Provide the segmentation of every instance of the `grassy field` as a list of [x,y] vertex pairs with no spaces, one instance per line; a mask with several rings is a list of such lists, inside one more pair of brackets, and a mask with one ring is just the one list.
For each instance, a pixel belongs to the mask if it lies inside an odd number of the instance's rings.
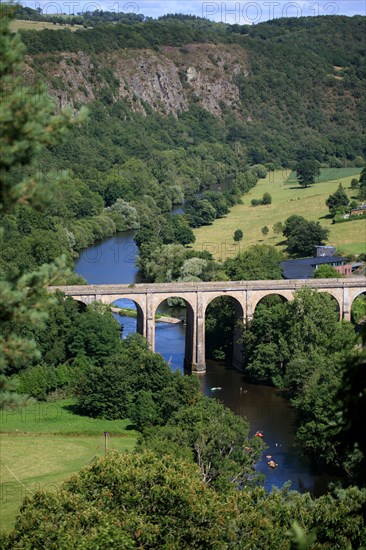
[[[361,168],[347,168],[323,170],[317,183],[307,188],[301,188],[297,183],[293,183],[293,175],[288,171],[278,171],[269,173],[265,179],[259,180],[255,188],[243,197],[243,204],[234,206],[226,218],[218,219],[210,226],[205,226],[194,230],[196,241],[193,247],[198,250],[209,250],[217,260],[222,260],[234,256],[241,250],[255,243],[264,243],[278,246],[282,248],[283,235],[274,235],[273,226],[278,221],[284,222],[291,214],[299,214],[310,220],[320,221],[322,225],[330,229],[329,244],[333,244],[343,253],[361,254],[366,252],[366,221],[361,219],[341,224],[332,224],[325,201],[331,193],[335,192],[341,182],[350,197],[352,193],[349,188],[352,178],[359,175]],[[253,198],[260,199],[266,191],[272,195],[272,205],[252,207],[250,202]],[[236,229],[242,229],[244,233],[244,239],[239,243],[233,242],[233,234]],[[268,226],[269,234],[264,238],[261,231],[263,226]]]
[[[330,181],[338,180],[346,178],[351,177],[351,179],[357,175],[361,172],[362,168],[348,167],[350,168],[335,168],[321,169],[320,174],[316,181],[319,183]],[[287,178],[286,183],[291,184],[297,184],[296,172],[291,172]]]
[[74,401],[70,400],[63,400],[54,402],[39,402],[18,408],[14,410],[1,410],[1,432],[4,433],[30,434],[28,433],[45,434],[57,434],[64,435],[68,434],[85,435],[95,435],[103,433],[105,431],[115,435],[126,435],[126,430],[130,432],[129,420],[118,420],[114,421],[95,419],[79,415],[74,412]]
[[14,20],[10,22],[10,29],[12,32],[16,32],[20,30],[42,30],[47,29],[56,30],[65,29],[69,29],[72,31],[85,28],[81,25],[65,25],[55,24],[48,22],[43,22],[23,20]]
[[24,496],[29,495],[38,489],[56,490],[64,480],[97,457],[104,455],[104,431],[110,434],[107,440],[108,448],[122,452],[133,449],[137,435],[130,425],[128,420],[120,421],[95,420],[72,413],[73,401],[60,401],[52,403],[38,403],[12,411],[2,411],[1,426],[1,452],[0,456],[1,476],[1,529],[8,532],[14,525],[15,518]]

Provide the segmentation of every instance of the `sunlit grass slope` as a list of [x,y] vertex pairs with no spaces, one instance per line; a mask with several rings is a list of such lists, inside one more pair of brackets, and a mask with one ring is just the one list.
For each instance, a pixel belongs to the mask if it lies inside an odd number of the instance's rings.
[[40,403],[15,411],[2,411],[1,424],[1,451],[0,455],[1,477],[1,530],[9,531],[14,526],[15,518],[24,497],[39,489],[56,490],[64,480],[84,466],[89,464],[95,457],[103,455],[105,451],[105,441],[103,433],[107,432],[111,434],[107,439],[107,447],[122,452],[134,449],[137,433],[133,430],[129,430],[129,420],[113,421],[95,420],[72,413],[70,407],[72,401],[60,401],[53,403]]
[[[355,193],[349,189],[352,178],[360,174],[361,168],[322,170],[318,182],[307,188],[301,188],[297,183],[294,175],[284,169],[269,173],[265,179],[259,180],[255,188],[243,197],[243,204],[234,206],[226,218],[218,219],[210,226],[205,226],[195,230],[196,241],[193,247],[198,250],[210,250],[218,260],[234,256],[241,249],[245,248],[254,243],[263,243],[282,246],[278,244],[284,241],[283,235],[274,235],[273,226],[278,221],[284,222],[291,214],[299,214],[310,220],[318,221],[324,226],[330,229],[329,244],[333,244],[344,253],[360,254],[366,252],[366,220],[362,219],[340,224],[332,224],[325,201],[331,193],[335,192],[341,182],[350,197]],[[272,195],[272,205],[252,207],[250,202],[253,198],[260,199],[266,191]],[[244,237],[241,243],[234,243],[233,234],[236,229],[243,229]],[[263,237],[261,229],[268,225],[269,231],[267,236]]]
[[23,20],[14,20],[10,22],[10,29],[12,32],[16,32],[20,30],[38,30],[36,31],[47,29],[55,30],[66,29],[73,31],[85,28],[81,25],[65,25],[55,24],[48,22],[35,21]]

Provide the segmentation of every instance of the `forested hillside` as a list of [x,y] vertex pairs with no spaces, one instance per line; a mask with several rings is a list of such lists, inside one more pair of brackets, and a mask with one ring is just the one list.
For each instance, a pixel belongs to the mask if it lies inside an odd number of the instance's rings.
[[[60,108],[70,102],[77,110],[81,104],[99,100],[103,106],[123,103],[127,120],[133,118],[133,111],[149,116],[153,112],[180,118],[188,116],[196,122],[202,114],[200,108],[213,114],[221,124],[222,134],[219,140],[232,146],[237,143],[243,145],[250,163],[271,163],[287,166],[304,155],[337,166],[352,161],[362,162],[365,152],[362,140],[362,128],[365,121],[364,102],[365,73],[363,39],[366,19],[360,16],[353,17],[330,16],[282,19],[250,26],[216,24],[206,20],[166,17],[159,20],[112,24],[100,24],[94,28],[72,32],[65,30],[23,31],[22,37],[27,47],[27,78],[33,80],[43,77]],[[178,146],[177,141],[175,132],[170,137]]]
[[[324,165],[336,166],[362,164],[365,156],[362,146],[363,102],[363,61],[362,34],[365,18],[326,17],[276,20],[253,27],[217,24],[205,20],[171,16],[152,21],[135,20],[114,24],[98,23],[95,28],[72,32],[65,30],[28,31],[20,33],[27,49],[22,83],[36,83],[34,102],[42,89],[42,80],[55,100],[54,110],[60,112],[70,104],[76,114],[85,103],[89,109],[89,118],[81,126],[75,125],[63,145],[50,146],[38,156],[35,168],[11,169],[7,176],[10,185],[26,175],[44,179],[49,172],[55,184],[46,216],[25,205],[19,205],[13,214],[4,218],[5,237],[0,266],[2,272],[23,272],[66,254],[70,266],[79,251],[99,239],[130,228],[139,229],[136,241],[140,248],[141,267],[148,277],[151,252],[163,245],[176,244],[185,245],[195,241],[190,227],[212,222],[215,218],[224,216],[235,202],[256,183],[257,177],[277,166],[291,166],[303,157],[315,159]],[[173,204],[181,204],[196,192],[219,191],[216,195],[206,193],[199,202],[187,201],[186,216],[168,217]],[[199,253],[186,251],[187,259]],[[61,175],[69,169],[69,180]]]
[[[119,84],[113,68],[95,54],[99,65],[84,65],[95,72],[88,82],[95,95],[89,102],[89,119],[84,108],[74,117],[71,109],[56,110],[42,86],[26,86],[22,76],[24,50],[19,35],[10,34],[6,10],[0,10],[1,103],[0,162],[0,407],[8,433],[3,437],[5,474],[3,487],[6,528],[12,528],[21,497],[26,496],[11,534],[0,534],[0,548],[217,548],[340,549],[365,547],[365,435],[359,419],[365,408],[364,352],[353,350],[356,335],[349,321],[340,322],[329,297],[300,290],[289,306],[273,299],[257,309],[253,322],[244,324],[245,367],[259,379],[287,386],[302,417],[298,438],[305,448],[347,471],[346,488],[334,488],[318,500],[285,488],[267,494],[256,466],[264,446],[261,437],[250,437],[250,422],[227,409],[220,401],[203,396],[199,380],[173,371],[162,356],[151,351],[141,334],[122,339],[120,329],[107,306],[97,303],[84,307],[60,293],[49,294],[48,287],[64,281],[75,283],[75,275],[69,269],[77,252],[99,238],[133,227],[145,276],[154,280],[214,280],[221,277],[246,279],[279,278],[281,254],[273,247],[259,244],[219,266],[210,258],[185,246],[195,239],[191,228],[221,217],[274,166],[254,163],[250,138],[230,139],[230,108],[219,117],[208,110],[198,97],[187,102],[187,108],[167,114],[141,101],[144,110],[132,109],[127,99],[117,99]],[[297,215],[285,221],[284,236],[308,232],[309,222]],[[132,451],[124,456],[107,451],[108,428],[123,436],[117,449]],[[103,423],[105,460],[95,460],[101,445],[95,437]],[[212,343],[220,328],[208,311],[207,323]],[[87,466],[61,487],[57,483],[83,463]],[[224,332],[230,340],[232,312],[226,307],[221,309],[228,322]],[[101,25],[96,36],[118,35],[118,25],[107,29]],[[254,54],[247,50],[247,77],[252,79]],[[184,203],[185,215],[169,215],[171,205]],[[61,70],[51,83],[72,87]],[[242,37],[240,28],[231,28],[236,40],[257,41],[256,36]],[[220,38],[227,28],[208,24],[209,32]],[[45,412],[42,400],[49,400],[58,418]],[[363,196],[365,169],[354,186]],[[265,207],[273,200],[266,192],[256,206]],[[208,40],[198,21],[192,20],[193,30]],[[142,34],[161,24],[157,22],[141,24]],[[239,107],[234,123],[246,124]],[[177,22],[168,19],[162,23],[172,30]],[[54,33],[55,44],[68,35]],[[67,64],[70,53],[58,54]],[[141,433],[135,445],[135,428]],[[131,23],[132,34],[140,27]],[[35,492],[26,486],[32,480]]]

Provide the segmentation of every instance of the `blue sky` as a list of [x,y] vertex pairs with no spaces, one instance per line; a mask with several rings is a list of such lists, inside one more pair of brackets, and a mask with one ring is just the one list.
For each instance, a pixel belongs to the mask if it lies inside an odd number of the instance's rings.
[[139,0],[135,1],[125,0],[120,1],[108,0],[27,0],[19,2],[33,8],[41,7],[45,13],[75,13],[88,10],[101,9],[109,11],[141,13],[155,18],[168,13],[180,13],[191,14],[217,21],[221,21],[232,24],[236,23],[240,24],[253,23],[286,16],[291,17],[304,15],[328,15],[337,14],[351,16],[358,14],[366,15],[366,0],[294,0],[255,0],[227,1],[167,0],[158,1],[154,0]]

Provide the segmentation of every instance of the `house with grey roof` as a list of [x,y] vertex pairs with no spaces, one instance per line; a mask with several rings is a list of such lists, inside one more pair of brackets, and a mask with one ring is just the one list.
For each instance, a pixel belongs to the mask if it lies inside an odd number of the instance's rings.
[[317,246],[314,250],[314,256],[309,258],[296,259],[283,261],[280,265],[285,279],[304,279],[313,278],[316,270],[322,265],[329,265],[339,271],[341,276],[349,276],[356,267],[356,264],[350,263],[347,258],[340,256],[335,256],[334,254],[336,250],[335,247],[329,246]]

